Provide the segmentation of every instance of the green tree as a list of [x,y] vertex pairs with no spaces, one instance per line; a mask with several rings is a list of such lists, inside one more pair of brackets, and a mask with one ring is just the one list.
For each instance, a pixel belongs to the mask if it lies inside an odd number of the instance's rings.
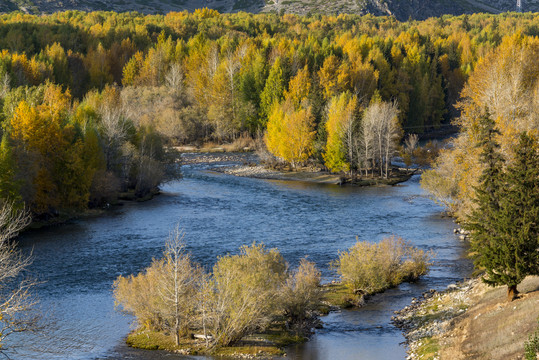
[[274,104],[280,102],[283,98],[284,89],[283,68],[281,64],[281,59],[277,58],[271,68],[263,91],[260,96],[260,115],[262,119],[261,122],[265,125],[272,111]]
[[504,160],[498,150],[499,146],[494,138],[497,131],[487,112],[480,120],[481,130],[481,140],[479,144],[483,149],[481,160],[486,166],[480,178],[480,184],[476,189],[476,201],[477,207],[466,220],[464,227],[471,231],[471,244],[476,266],[485,270],[486,276],[482,279],[491,286],[508,285],[508,301],[514,300],[518,294],[517,286],[526,276],[539,274],[539,255],[537,251],[539,244],[539,181],[539,153],[534,139],[522,133],[517,149],[514,163],[503,172]]
[[349,171],[351,166],[353,153],[353,142],[355,139],[356,118],[357,98],[347,92],[336,96],[331,99],[328,110],[328,118],[326,122],[327,140],[324,157],[325,164],[332,172]]
[[11,147],[8,141],[8,136],[4,136],[0,144],[0,199],[9,199],[12,201],[20,201],[19,185],[15,178],[16,170],[16,166]]

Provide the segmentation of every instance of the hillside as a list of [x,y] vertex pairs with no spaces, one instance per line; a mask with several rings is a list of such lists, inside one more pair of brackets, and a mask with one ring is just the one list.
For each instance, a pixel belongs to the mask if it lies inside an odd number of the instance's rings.
[[[30,13],[50,13],[58,11],[73,10],[93,11],[98,10],[110,10],[119,12],[132,11],[137,11],[145,13],[166,13],[172,11],[193,10],[197,8],[206,7],[216,9],[222,12],[283,12],[300,14],[315,13],[346,13],[384,15],[395,15],[399,20],[416,19],[423,19],[444,14],[459,14],[479,12],[499,13],[516,10],[516,0],[422,0],[275,0],[136,0],[132,1],[118,0],[67,0],[63,1],[43,0],[5,0],[0,3],[0,12],[19,10]],[[539,0],[523,0],[523,11],[539,11]]]

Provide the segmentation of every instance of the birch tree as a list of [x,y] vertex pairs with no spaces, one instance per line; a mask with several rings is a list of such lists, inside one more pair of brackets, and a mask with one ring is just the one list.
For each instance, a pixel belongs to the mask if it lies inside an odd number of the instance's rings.
[[21,253],[16,244],[12,239],[18,235],[19,231],[26,227],[30,221],[29,213],[22,210],[15,210],[12,202],[0,200],[0,354],[5,347],[5,340],[10,334],[36,330],[38,317],[33,311],[37,301],[32,292],[36,283],[33,279],[22,278],[22,274],[31,263],[31,258]]
[[369,105],[365,112],[362,127],[363,131],[362,135],[365,139],[363,141],[365,145],[365,151],[369,146],[372,153],[373,169],[377,163],[380,177],[388,177],[389,171],[389,165],[394,154],[397,142],[400,132],[400,128],[398,124],[398,108],[396,102],[385,102],[375,101]]
[[202,277],[202,271],[200,267],[192,262],[188,253],[186,252],[184,238],[185,234],[178,226],[169,236],[164,253],[164,257],[162,260],[163,270],[160,274],[158,285],[158,291],[163,304],[162,316],[165,318],[165,326],[174,334],[176,346],[180,344],[180,333],[185,332],[188,330],[193,321],[197,304],[197,290]]

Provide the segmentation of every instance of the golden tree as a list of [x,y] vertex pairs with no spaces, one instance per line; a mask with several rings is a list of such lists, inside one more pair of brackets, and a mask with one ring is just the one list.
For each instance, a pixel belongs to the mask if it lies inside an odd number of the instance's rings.
[[314,118],[309,107],[306,108],[302,107],[296,110],[288,100],[281,104],[275,104],[268,121],[265,139],[266,145],[269,151],[275,156],[289,163],[296,169],[298,164],[307,160],[312,153],[313,149],[313,144],[316,132],[314,130]]

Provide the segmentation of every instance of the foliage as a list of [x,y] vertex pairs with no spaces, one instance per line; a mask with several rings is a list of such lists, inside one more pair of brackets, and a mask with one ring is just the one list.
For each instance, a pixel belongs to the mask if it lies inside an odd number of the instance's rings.
[[461,104],[462,114],[458,122],[462,130],[447,149],[442,150],[433,170],[425,173],[422,178],[422,185],[462,221],[476,206],[473,201],[475,188],[479,183],[479,178],[485,166],[480,160],[480,149],[475,146],[479,136],[479,122],[486,106],[487,107],[499,133],[495,138],[500,146],[500,150],[509,165],[513,162],[520,132],[525,131],[536,132],[539,125],[537,89],[539,85],[539,65],[536,60],[539,49],[538,39],[517,33],[503,39],[499,47],[490,51],[479,60],[469,80],[462,93],[464,98]]
[[246,246],[240,247],[240,254],[221,257],[214,267],[213,272],[212,286],[214,290],[210,301],[211,307],[208,319],[208,330],[218,346],[226,346],[236,342],[244,336],[257,330],[264,330],[270,323],[273,317],[277,312],[278,300],[278,291],[286,277],[286,264],[280,253],[276,249],[268,250],[262,245],[253,244],[251,247]]
[[353,139],[355,139],[357,124],[356,113],[358,105],[356,97],[352,97],[349,93],[341,93],[343,94],[333,97],[329,105],[328,112],[328,118],[326,122],[327,140],[324,156],[325,164],[332,172],[346,172],[350,170],[354,152],[353,146]]
[[194,321],[198,287],[203,278],[202,270],[190,260],[190,256],[185,252],[184,234],[177,228],[168,238],[162,260],[154,259],[151,265],[144,272],[134,276],[124,277],[120,275],[113,285],[116,302],[126,311],[134,315],[137,319],[140,325],[150,330],[167,330],[175,335],[176,346],[179,344],[180,335],[188,333]]
[[299,268],[295,272],[291,273],[282,289],[282,293],[279,301],[283,310],[284,314],[287,319],[287,324],[289,328],[293,329],[298,333],[303,333],[310,330],[313,326],[313,321],[317,319],[317,314],[321,301],[321,292],[320,287],[321,273],[313,263],[304,258],[300,262]]
[[525,359],[528,360],[536,360],[539,353],[539,330],[536,330],[534,333],[529,336],[528,341],[526,341],[524,345],[525,351]]
[[494,122],[486,114],[480,121],[480,146],[482,147],[481,160],[486,166],[480,178],[480,184],[475,190],[477,207],[466,219],[464,227],[471,231],[471,243],[476,267],[486,270],[486,275],[483,279],[488,285],[507,285],[509,301],[513,300],[517,294],[517,286],[526,276],[539,274],[539,255],[537,251],[539,244],[539,178],[539,152],[536,139],[523,133],[515,150],[515,160],[504,172],[502,157],[499,153],[499,146],[494,138],[496,133]]
[[295,169],[299,163],[306,161],[313,150],[313,144],[315,135],[314,126],[314,119],[312,115],[310,107],[295,109],[288,100],[282,104],[275,104],[268,121],[265,140],[268,150],[275,156],[287,162],[291,163]]
[[318,314],[316,310],[320,302],[320,273],[312,262],[302,260],[297,271],[290,272],[287,264],[277,249],[268,249],[262,244],[254,243],[250,246],[241,246],[239,254],[220,257],[215,265],[211,274],[205,274],[198,265],[192,262],[183,242],[183,233],[177,230],[169,237],[163,259],[155,259],[144,272],[126,277],[119,276],[114,285],[114,296],[117,304],[137,318],[140,330],[147,330],[151,332],[169,332],[174,335],[176,345],[194,332],[202,333],[205,340],[205,348],[213,350],[235,344],[247,335],[266,329],[284,316],[290,328],[300,334],[308,333],[315,324]]
[[391,237],[384,239],[378,243],[359,241],[347,251],[340,252],[339,259],[332,264],[341,276],[344,283],[351,291],[356,292],[360,291],[366,294],[373,294],[398,285],[404,281],[413,281],[426,274],[430,265],[430,260],[433,254],[413,247],[400,238]]

